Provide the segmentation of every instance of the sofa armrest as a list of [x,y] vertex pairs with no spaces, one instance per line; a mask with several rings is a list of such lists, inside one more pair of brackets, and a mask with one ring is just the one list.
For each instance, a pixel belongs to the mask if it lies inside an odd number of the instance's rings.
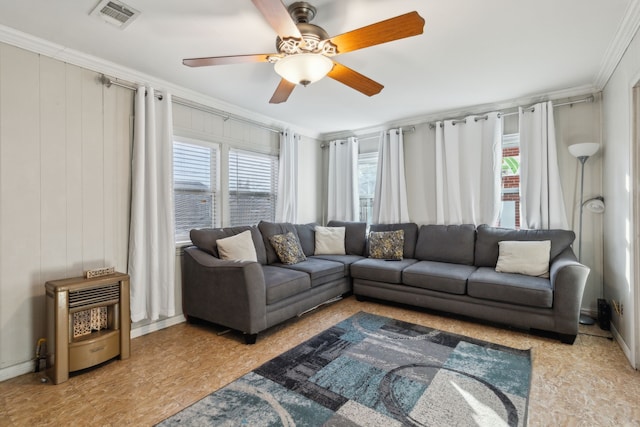
[[239,261],[221,260],[195,247],[185,248],[182,285],[183,291],[183,310],[185,315],[195,317],[215,323],[250,334],[255,334],[266,328],[266,292],[264,276],[261,263],[249,261]]
[[554,294],[553,301],[554,318],[556,323],[556,330],[561,333],[573,335],[577,335],[582,300],[587,278],[590,271],[588,267],[578,262],[572,249],[568,247],[554,259],[550,267],[550,279]]

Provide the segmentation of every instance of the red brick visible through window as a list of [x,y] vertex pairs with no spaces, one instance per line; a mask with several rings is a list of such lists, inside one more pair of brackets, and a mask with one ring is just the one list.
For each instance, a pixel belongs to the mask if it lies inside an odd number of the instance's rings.
[[520,179],[519,175],[513,175],[511,176],[503,176],[502,179],[502,187],[505,188],[519,188],[520,184]]
[[510,147],[508,148],[504,148],[503,151],[503,157],[509,157],[518,156],[519,154],[519,147]]

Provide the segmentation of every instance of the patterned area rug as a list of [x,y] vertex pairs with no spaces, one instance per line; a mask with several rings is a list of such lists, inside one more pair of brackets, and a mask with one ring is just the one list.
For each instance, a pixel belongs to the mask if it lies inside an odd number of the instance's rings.
[[526,426],[531,367],[530,351],[514,349],[371,314],[360,312],[274,359],[162,422],[161,426],[187,425],[242,426],[443,426],[447,425]]

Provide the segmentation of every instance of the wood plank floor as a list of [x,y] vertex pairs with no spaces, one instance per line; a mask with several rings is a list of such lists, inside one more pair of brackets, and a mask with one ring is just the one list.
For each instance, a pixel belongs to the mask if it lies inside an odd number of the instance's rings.
[[586,327],[571,347],[556,340],[515,330],[505,329],[430,312],[371,302],[359,302],[350,297],[273,328],[259,335],[257,345],[245,346],[241,335],[233,332],[218,336],[222,328],[207,324],[181,324],[134,339],[131,343],[131,357],[126,360],[113,360],[97,368],[72,375],[68,381],[57,385],[41,382],[42,374],[28,374],[0,383],[0,426],[121,425],[147,426],[152,425],[175,413],[288,349],[359,311],[365,311],[517,348],[532,349],[533,371],[529,411],[529,426],[615,426],[640,425],[640,372],[633,370],[616,342],[606,338],[594,335],[609,335],[596,326]]

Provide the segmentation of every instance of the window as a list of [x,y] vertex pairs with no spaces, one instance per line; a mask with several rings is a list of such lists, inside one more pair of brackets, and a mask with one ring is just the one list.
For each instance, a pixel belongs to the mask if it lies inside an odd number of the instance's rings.
[[359,201],[360,210],[359,221],[370,224],[372,219],[373,203],[375,192],[378,156],[378,152],[371,152],[369,153],[363,153],[359,154],[358,159]]
[[218,180],[217,176],[218,152],[217,147],[194,142],[174,141],[173,148],[174,201],[175,211],[175,235],[176,241],[184,241],[189,240],[189,231],[194,228],[209,228],[218,226]]
[[499,226],[507,228],[520,228],[520,163],[519,140],[519,134],[508,134],[503,136],[502,143],[502,202]]
[[231,226],[256,224],[261,220],[275,221],[278,168],[278,156],[238,150],[230,150],[229,157],[229,209]]

